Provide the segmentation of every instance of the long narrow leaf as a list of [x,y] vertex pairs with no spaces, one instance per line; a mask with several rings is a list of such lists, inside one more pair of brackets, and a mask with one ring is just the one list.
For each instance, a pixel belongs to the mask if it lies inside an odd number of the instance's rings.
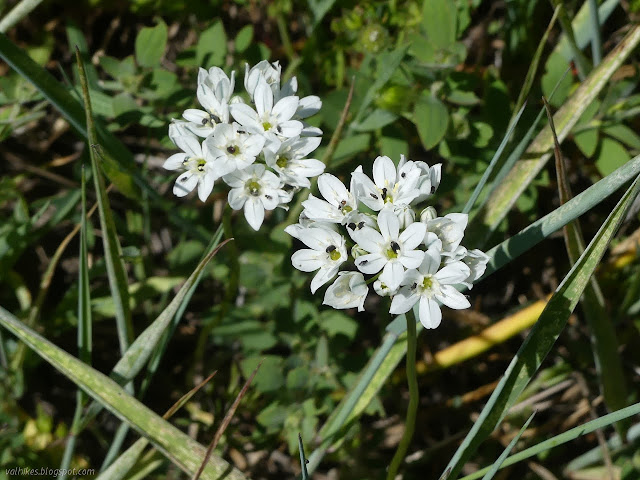
[[497,472],[501,467],[511,451],[515,446],[524,432],[535,416],[536,412],[534,411],[530,416],[518,433],[511,441],[508,445],[503,452],[492,466],[490,470],[486,473],[482,480],[490,480],[494,477]]
[[447,466],[445,477],[456,478],[464,464],[500,422],[508,410],[515,402],[537,370],[555,342],[573,311],[607,247],[640,189],[640,175],[627,191],[602,226],[583,254],[557,289],[516,355],[470,431]]
[[102,237],[105,261],[109,282],[111,295],[113,299],[115,308],[115,315],[121,354],[125,354],[133,336],[133,331],[129,301],[128,283],[122,256],[122,251],[105,188],[102,172],[98,165],[97,150],[98,143],[96,131],[93,119],[91,103],[86,75],[83,62],[79,51],[76,47],[76,56],[82,88],[88,136],[89,147],[94,183],[97,199],[100,222],[103,233]]
[[[545,452],[555,447],[569,442],[583,436],[629,418],[640,413],[640,403],[635,404],[573,428],[559,435],[555,436],[536,445],[528,448],[507,458],[501,466],[503,468],[540,454]],[[490,466],[461,478],[460,480],[474,480],[479,478],[487,472]]]
[[[547,126],[537,136],[524,154],[497,188],[492,193],[486,204],[476,217],[487,229],[493,230],[502,220],[521,194],[544,166],[550,157],[553,146],[553,138],[550,130]],[[559,140],[563,141],[586,109],[607,84],[610,78],[640,42],[640,25],[634,25],[620,43],[589,76],[556,114],[554,118]]]
[[[143,404],[131,396],[113,380],[67,353],[27,327],[4,308],[0,307],[0,324],[30,346],[34,351],[116,416],[130,425],[140,434],[150,440],[156,448],[187,474],[192,475],[196,472],[205,454],[205,448],[200,444],[156,414]],[[212,456],[203,473],[201,478],[210,479],[241,480],[245,478],[242,473],[217,456]]]

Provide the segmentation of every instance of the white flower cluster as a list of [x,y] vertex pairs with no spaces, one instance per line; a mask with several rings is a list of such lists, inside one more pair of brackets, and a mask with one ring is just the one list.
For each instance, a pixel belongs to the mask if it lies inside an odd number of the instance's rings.
[[326,166],[318,160],[306,158],[320,145],[322,130],[308,125],[302,120],[318,112],[323,102],[316,95],[299,98],[296,94],[298,85],[295,77],[281,85],[281,68],[278,62],[272,63],[263,61],[250,69],[246,65],[244,85],[253,106],[248,105],[240,96],[233,96],[235,84],[235,71],[228,77],[218,66],[207,70],[200,68],[197,81],[197,97],[202,109],[187,109],[183,114],[184,120],[176,120],[169,126],[169,137],[182,152],[174,154],[165,161],[164,169],[184,171],[176,180],[172,193],[181,198],[196,188],[201,201],[205,201],[211,193],[216,180],[221,178],[231,189],[228,196],[229,205],[236,210],[244,209],[245,217],[253,229],[258,230],[263,222],[266,210],[272,210],[279,206],[285,208],[297,190],[310,186],[309,178],[320,175]]
[[[377,295],[392,297],[390,314],[406,313],[419,302],[419,319],[425,328],[436,328],[441,322],[441,304],[456,309],[469,308],[470,302],[456,288],[457,284],[468,287],[484,273],[489,258],[480,250],[468,250],[461,245],[467,223],[467,214],[454,213],[439,217],[432,206],[423,209],[417,219],[413,207],[433,195],[440,183],[441,165],[428,166],[425,162],[406,161],[403,155],[397,168],[389,157],[379,156],[373,163],[373,181],[358,167],[352,174],[349,190],[336,176],[325,173],[319,177],[318,186],[323,199],[311,195],[303,204],[304,208],[298,224],[287,227],[286,231],[309,248],[296,251],[292,257],[293,267],[306,272],[318,271],[311,283],[312,292],[339,275],[326,291],[323,303],[338,309],[357,307],[362,312],[371,282]],[[356,271],[338,271],[352,261]]]

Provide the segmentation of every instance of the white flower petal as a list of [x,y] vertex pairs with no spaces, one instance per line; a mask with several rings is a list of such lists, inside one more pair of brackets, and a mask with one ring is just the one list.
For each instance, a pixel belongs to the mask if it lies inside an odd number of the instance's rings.
[[442,317],[441,311],[439,306],[435,299],[423,297],[420,299],[419,310],[419,320],[426,329],[435,329],[440,325]]
[[163,167],[168,170],[175,170],[183,166],[184,159],[188,156],[183,153],[177,153],[172,155],[164,162]]
[[469,300],[463,294],[459,292],[451,285],[443,285],[441,288],[441,293],[436,295],[437,300],[438,300],[448,307],[454,309],[463,309],[471,307]]
[[294,137],[301,134],[303,128],[303,124],[296,120],[288,120],[282,122],[278,124],[279,128],[279,132],[283,137],[290,138]]
[[262,202],[258,199],[254,197],[249,197],[245,203],[244,208],[244,214],[246,219],[249,224],[254,230],[258,231],[264,220],[265,211]]
[[388,260],[376,253],[359,256],[355,261],[355,266],[362,272],[366,274],[374,274],[379,272],[384,267]]
[[333,265],[329,266],[325,265],[319,269],[318,273],[313,277],[310,287],[313,294],[320,287],[329,281],[337,274],[339,269],[338,265]]
[[388,187],[390,185],[392,188],[396,182],[396,168],[392,160],[386,156],[380,156],[375,159],[373,166],[373,176],[375,184],[380,188]]
[[469,276],[470,272],[469,267],[462,262],[458,261],[447,265],[435,274],[435,278],[442,284],[455,284],[459,283],[463,281]]
[[272,115],[276,117],[280,122],[284,122],[291,119],[295,113],[298,107],[299,102],[299,98],[296,96],[289,96],[279,100],[275,105],[272,111]]
[[295,252],[292,256],[292,264],[296,269],[307,272],[311,272],[319,269],[326,263],[324,257],[321,252],[309,249],[303,249]]
[[195,188],[198,183],[198,177],[190,172],[185,172],[177,178],[173,188],[173,192],[176,196],[181,197],[185,196],[189,193]]
[[402,265],[408,269],[417,269],[421,264],[424,258],[425,252],[418,250],[411,250],[405,252],[399,257],[399,261],[403,264]]
[[364,226],[363,228],[352,232],[351,237],[365,250],[371,253],[375,252],[377,253],[381,251],[385,242],[385,240],[379,232],[368,226]]
[[273,93],[271,89],[264,79],[263,77],[258,83],[254,93],[254,100],[256,107],[257,112],[260,117],[264,118],[265,113],[271,112],[273,105]]
[[396,215],[391,210],[387,209],[382,209],[378,215],[378,224],[382,235],[386,241],[393,240],[397,240],[399,233],[399,221]]
[[381,282],[385,283],[391,289],[397,289],[400,285],[404,277],[405,270],[401,263],[396,260],[387,262],[385,266],[382,273],[379,278]]
[[198,193],[199,199],[204,203],[209,196],[213,188],[215,179],[213,174],[205,174],[200,180],[198,184]]
[[415,292],[415,291],[407,287],[403,287],[393,298],[390,309],[390,313],[396,315],[402,314],[407,312],[413,307],[420,297]]
[[237,103],[229,106],[229,110],[235,121],[253,132],[259,132],[263,131],[262,125],[256,112],[248,105],[241,103]]
[[402,244],[403,248],[407,250],[413,250],[422,243],[425,237],[427,229],[426,225],[420,222],[416,222],[411,224],[400,234],[399,239]]

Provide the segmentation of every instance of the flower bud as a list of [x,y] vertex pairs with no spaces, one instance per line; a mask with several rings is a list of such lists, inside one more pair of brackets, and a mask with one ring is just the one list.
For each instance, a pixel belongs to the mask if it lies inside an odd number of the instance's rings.
[[244,99],[240,96],[238,95],[232,96],[229,103],[232,104],[245,103]]
[[427,207],[421,212],[420,216],[420,220],[422,223],[426,223],[431,220],[437,218],[437,213],[434,207],[430,206],[428,207]]
[[396,210],[396,214],[398,217],[401,229],[405,229],[410,225],[415,222],[416,215],[413,209],[407,205],[405,205]]
[[379,296],[383,297],[388,296],[392,296],[396,294],[398,289],[394,290],[390,289],[387,285],[381,282],[380,280],[376,280],[373,285],[375,291]]

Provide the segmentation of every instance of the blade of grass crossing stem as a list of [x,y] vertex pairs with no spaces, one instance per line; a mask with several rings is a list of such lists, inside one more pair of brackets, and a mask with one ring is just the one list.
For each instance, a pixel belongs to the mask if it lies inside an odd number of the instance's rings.
[[[85,115],[82,104],[71,95],[68,89],[59,82],[46,70],[32,60],[26,52],[15,45],[4,34],[0,33],[0,57],[19,74],[34,85],[42,94],[62,115],[82,137],[88,138]],[[184,219],[173,207],[173,203],[162,198],[153,186],[142,175],[138,169],[134,168],[135,164],[132,153],[114,135],[99,122],[94,120],[99,141],[105,151],[105,160],[109,162],[111,172],[119,170],[120,175],[116,175],[111,179],[121,191],[133,196],[137,193],[130,188],[129,181],[132,177],[136,185],[148,193],[150,199],[160,208],[167,212],[169,219],[175,226],[191,232],[201,240],[209,241],[211,235],[203,226],[192,223]]]
[[[610,411],[618,410],[627,406],[627,390],[621,362],[618,352],[618,342],[614,328],[607,311],[603,294],[596,277],[594,275],[585,288],[585,293],[581,299],[584,315],[590,329],[590,335],[595,364],[605,402]],[[562,206],[573,198],[570,186],[568,182],[563,158],[555,132],[552,113],[548,104],[543,97],[551,130],[554,137],[554,152],[560,201]],[[575,264],[585,249],[585,242],[578,218],[566,225],[563,229],[566,247],[571,264]],[[625,425],[618,425],[619,433],[624,436]]]
[[[553,139],[549,128],[545,127],[537,136],[529,146],[520,161],[516,162],[504,179],[491,194],[486,203],[476,217],[486,228],[493,231],[502,220],[521,194],[544,166],[550,157],[553,146]],[[622,64],[640,42],[640,25],[634,25],[616,48],[612,50],[597,68],[593,70],[589,76],[566,102],[554,117],[559,140],[563,141],[586,109],[607,84],[612,75]]]
[[[406,326],[405,318],[401,315],[392,321],[387,327],[387,333],[382,343],[363,370],[358,380],[336,409],[332,413],[319,431],[319,437],[323,440],[309,458],[309,471],[313,473],[331,445],[335,445],[341,438],[339,434],[343,427],[360,416],[385,381],[406,353],[406,342],[397,338],[404,333]],[[491,259],[482,280],[487,277],[523,253],[532,248],[548,236],[602,201],[640,173],[640,156],[637,156],[611,174],[590,187],[564,205],[527,227],[517,234],[491,249],[487,254]]]
[[[64,351],[28,327],[4,308],[0,307],[0,324],[29,346],[41,357],[120,419],[127,422],[140,434],[150,440],[157,449],[175,465],[190,476],[200,467],[206,449],[200,444],[162,418],[129,394],[113,380]],[[221,458],[212,455],[203,472],[202,478],[208,480],[218,479],[223,477],[227,480],[240,480],[245,479],[244,475]]]
[[[332,159],[336,149],[340,141],[349,110],[352,102],[355,84],[355,76],[352,80],[350,90],[339,120],[325,152],[320,161],[325,164],[325,172]],[[308,193],[315,190],[317,186],[318,177],[314,177],[309,188],[299,192],[296,202],[290,209],[287,219],[284,223],[279,226],[282,229],[291,224],[297,222],[299,216],[302,210],[302,202],[308,197]]]
[[223,434],[226,430],[242,399],[245,395],[250,385],[258,371],[262,363],[261,360],[247,380],[223,419],[215,434],[213,439],[208,448],[202,463],[198,471],[193,475],[192,480],[198,480],[212,453],[218,444]]
[[308,461],[305,456],[304,448],[302,438],[300,433],[298,434],[299,446],[299,450],[301,469],[301,480],[309,480],[309,473],[307,469],[307,465]]
[[638,176],[607,218],[590,244],[557,289],[506,371],[469,433],[465,438],[447,467],[451,478],[456,478],[464,464],[469,458],[500,422],[509,408],[513,405],[548,353],[564,327],[569,316],[573,311],[601,258],[640,189],[640,176]]
[[[564,444],[608,426],[629,418],[640,413],[640,402],[636,404],[603,416],[595,420],[590,421],[544,441],[534,446],[530,447],[507,458],[503,463],[500,468],[504,468],[524,460],[546,452],[555,447]],[[486,467],[462,478],[459,480],[476,480],[486,473],[492,467]]]
[[592,68],[587,58],[577,45],[576,38],[573,29],[572,22],[569,16],[562,0],[551,0],[554,7],[560,8],[559,17],[559,21],[562,27],[566,39],[571,50],[572,54],[578,73],[580,80],[583,81]]
[[528,427],[537,412],[535,410],[530,416],[518,433],[511,441],[500,456],[494,463],[491,468],[484,476],[482,480],[492,480],[495,475],[502,465],[524,432]]
[[[140,389],[140,395],[144,395],[148,388],[153,377],[159,366],[170,339],[171,339],[188,305],[204,274],[205,270],[201,269],[189,289],[186,293],[180,305],[176,311],[168,327],[164,333],[156,349],[153,350],[152,356],[147,365],[146,371]],[[223,225],[220,225],[214,234],[201,260],[201,262],[217,248],[223,235]]]
[[589,14],[590,19],[591,35],[592,59],[594,66],[596,66],[602,61],[602,42],[600,30],[600,23],[598,7],[596,0],[588,0]]
[[512,122],[507,132],[501,142],[498,148],[480,180],[464,207],[462,213],[468,214],[471,210],[499,160],[501,155],[505,148],[526,106],[527,105],[523,105]]
[[[120,385],[126,385],[137,375],[156,348],[160,339],[178,310],[182,306],[189,291],[202,271],[217,252],[231,239],[227,239],[210,252],[200,263],[180,289],[175,297],[150,326],[139,335],[125,354],[117,363],[109,376]],[[83,427],[103,408],[98,403],[90,404]]]
[[[98,480],[121,480],[127,477],[131,469],[135,466],[138,459],[148,444],[148,440],[144,437],[139,439],[124,452],[106,469],[95,479]],[[166,411],[162,418],[167,420],[191,399],[195,393],[201,389],[205,385],[216,375],[217,371],[210,375],[198,385],[181,397],[170,409]]]
[[[80,360],[88,365],[91,365],[92,351],[92,318],[90,296],[87,251],[86,228],[87,221],[86,200],[86,174],[84,164],[81,171],[81,224],[79,238],[80,242],[78,280],[79,289],[78,302],[78,334],[77,341]],[[76,406],[72,423],[61,463],[58,479],[65,479],[74,453],[76,441],[87,396],[82,390],[78,389],[76,396]]]
[[560,7],[557,6],[544,34],[543,35],[534,54],[517,101],[514,109],[514,113],[519,111],[520,108],[524,105],[532,86],[537,73],[540,60],[545,49],[548,37],[557,19]]
[[98,165],[97,151],[98,143],[92,112],[86,74],[79,50],[76,47],[76,57],[83,94],[85,109],[89,147],[93,176],[97,199],[102,234],[105,261],[111,293],[114,303],[120,350],[122,356],[126,352],[133,336],[127,278],[122,257],[122,251],[105,188],[101,170]]

